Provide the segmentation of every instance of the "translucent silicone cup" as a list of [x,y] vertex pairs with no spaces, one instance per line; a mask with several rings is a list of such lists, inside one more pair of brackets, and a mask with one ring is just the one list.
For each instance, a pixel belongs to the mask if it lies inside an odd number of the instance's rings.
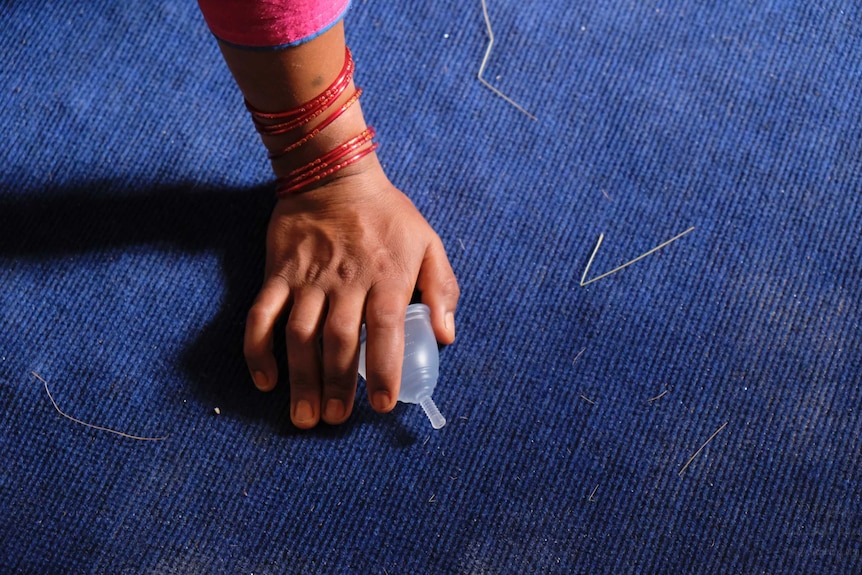
[[[439,374],[439,357],[437,344],[431,324],[429,308],[423,304],[410,304],[407,309],[405,321],[404,359],[402,369],[401,387],[398,400],[407,403],[419,404],[425,412],[434,428],[439,429],[445,425],[446,421],[435,405],[431,397],[435,388]],[[360,342],[359,374],[366,379],[366,329],[364,324],[361,329]]]

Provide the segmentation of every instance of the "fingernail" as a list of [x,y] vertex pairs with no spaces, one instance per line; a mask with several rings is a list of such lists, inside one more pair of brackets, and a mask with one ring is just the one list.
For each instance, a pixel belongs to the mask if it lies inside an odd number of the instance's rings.
[[444,328],[448,331],[454,336],[455,332],[454,313],[452,312],[446,312],[444,319]]
[[326,419],[331,422],[337,422],[344,418],[345,410],[345,405],[341,400],[332,398],[328,400],[326,404],[325,413]]
[[314,417],[312,407],[309,401],[305,400],[301,400],[296,403],[294,414],[294,419],[296,423],[302,424],[312,422]]
[[255,385],[259,390],[266,391],[270,389],[269,381],[265,373],[261,371],[254,371],[252,374],[253,380]]
[[379,412],[387,411],[390,406],[390,396],[388,392],[384,391],[378,391],[373,394],[372,400],[372,404],[375,410]]

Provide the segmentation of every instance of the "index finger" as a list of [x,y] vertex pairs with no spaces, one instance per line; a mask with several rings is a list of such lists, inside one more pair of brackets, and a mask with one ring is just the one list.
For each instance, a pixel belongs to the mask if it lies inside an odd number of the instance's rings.
[[247,316],[244,339],[244,353],[248,367],[256,387],[262,391],[268,391],[274,388],[278,379],[278,371],[275,359],[272,351],[274,326],[286,305],[290,292],[286,283],[279,278],[268,280],[259,293]]
[[380,413],[390,411],[394,406],[399,394],[404,350],[404,326],[406,309],[409,302],[409,293],[402,285],[391,282],[376,284],[369,291],[366,301],[365,321],[366,325],[366,379],[368,395],[373,408]]

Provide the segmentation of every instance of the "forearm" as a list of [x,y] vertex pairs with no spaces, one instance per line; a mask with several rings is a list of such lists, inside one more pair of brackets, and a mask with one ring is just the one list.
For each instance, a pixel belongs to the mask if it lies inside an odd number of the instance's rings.
[[[340,22],[327,31],[307,42],[295,46],[277,50],[257,51],[234,47],[224,42],[218,42],[224,58],[247,102],[256,109],[267,112],[278,112],[292,109],[316,97],[333,82],[342,70],[345,60],[345,44],[343,26]],[[366,126],[358,101],[305,145],[298,147],[295,151],[273,160],[273,170],[280,176],[313,159],[361,132]],[[269,151],[279,150],[314,130],[329,114],[323,115],[290,132],[279,136],[262,135],[262,140]],[[352,80],[338,100],[329,108],[334,111],[346,103],[356,91]]]
[[[247,317],[243,351],[256,387],[265,391],[273,389],[280,377],[273,347],[275,327],[286,317],[286,348],[291,390],[291,418],[299,428],[313,427],[320,419],[336,425],[349,418],[356,392],[361,323],[366,325],[366,388],[375,410],[390,411],[399,393],[404,345],[404,315],[415,287],[422,291],[422,300],[429,308],[437,341],[450,344],[455,338],[453,315],[460,291],[440,239],[408,198],[389,181],[374,154],[374,132],[366,126],[352,79],[353,65],[347,53],[341,17],[327,19],[348,0],[198,0],[272,159],[278,198],[268,225],[265,281]],[[307,35],[293,32],[309,25],[309,21],[298,16],[288,34],[273,33],[272,22],[283,23],[300,14],[325,23]]]

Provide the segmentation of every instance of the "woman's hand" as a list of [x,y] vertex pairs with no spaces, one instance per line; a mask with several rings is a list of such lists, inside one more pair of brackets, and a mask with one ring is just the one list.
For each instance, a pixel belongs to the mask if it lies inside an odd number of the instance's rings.
[[[422,300],[431,310],[432,327],[439,342],[451,343],[455,338],[454,313],[460,291],[440,239],[406,196],[390,183],[373,153],[336,172],[325,184],[279,200],[270,219],[267,240],[267,260],[264,284],[248,315],[243,349],[256,386],[263,391],[274,388],[279,377],[273,352],[273,333],[279,318],[285,316],[292,421],[300,428],[311,428],[321,420],[334,424],[344,422],[351,413],[356,386],[360,327],[364,319],[367,329],[366,349],[367,387],[373,408],[382,412],[392,409],[398,397],[403,356],[404,317],[415,287],[422,291]],[[318,97],[330,86],[336,85],[347,61],[342,21],[323,33],[295,46],[276,50],[243,50],[220,41],[221,52],[246,100],[254,109],[276,113],[295,110]],[[324,113],[285,133],[260,134],[270,154],[275,177],[284,177],[344,144],[367,128],[359,103],[347,104],[357,92],[352,80]],[[264,125],[278,120],[261,118]],[[310,136],[318,126],[324,126],[318,134]],[[335,118],[326,126],[324,118]]]
[[274,388],[279,378],[273,352],[273,334],[278,318],[286,314],[286,340],[291,399],[291,419],[298,428],[311,428],[321,420],[335,425],[349,418],[356,393],[360,324],[366,323],[367,388],[372,407],[379,412],[391,411],[398,397],[403,356],[405,311],[415,287],[422,292],[422,300],[431,310],[431,319],[437,340],[447,345],[455,339],[454,314],[460,290],[440,239],[409,199],[390,182],[373,155],[333,180],[310,191],[278,200],[268,227],[265,282],[248,314],[243,351],[256,386],[265,392]]

